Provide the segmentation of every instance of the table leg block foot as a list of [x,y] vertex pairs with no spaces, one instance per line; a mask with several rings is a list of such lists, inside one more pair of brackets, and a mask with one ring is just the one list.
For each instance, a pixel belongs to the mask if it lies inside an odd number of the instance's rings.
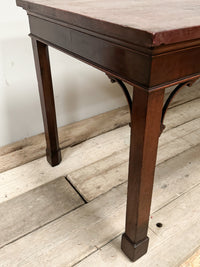
[[60,163],[62,159],[61,155],[61,151],[60,149],[55,152],[53,152],[46,150],[47,160],[52,167],[53,167],[60,164]]
[[143,240],[137,243],[133,243],[128,237],[125,233],[122,236],[122,241],[121,246],[122,250],[125,254],[131,261],[135,261],[145,254],[146,253],[148,248],[149,238],[147,237]]

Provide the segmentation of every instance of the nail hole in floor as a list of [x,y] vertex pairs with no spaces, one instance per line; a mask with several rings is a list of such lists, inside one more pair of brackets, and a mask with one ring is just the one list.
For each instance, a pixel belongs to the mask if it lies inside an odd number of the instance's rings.
[[158,223],[155,225],[159,228],[160,228],[164,225],[162,223]]

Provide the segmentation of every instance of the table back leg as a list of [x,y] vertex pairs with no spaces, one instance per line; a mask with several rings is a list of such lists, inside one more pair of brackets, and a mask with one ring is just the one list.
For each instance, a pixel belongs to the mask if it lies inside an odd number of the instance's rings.
[[127,203],[126,226],[125,232],[122,237],[122,249],[125,253],[132,261],[136,260],[147,252],[148,244],[148,239],[147,235],[150,211],[152,193],[157,152],[158,142],[160,131],[161,116],[162,112],[164,93],[164,89],[150,92],[135,86],[133,94],[132,120],[131,133],[131,141],[130,152],[129,167],[128,188]]
[[32,37],[32,43],[34,55],[36,70],[38,82],[40,97],[41,104],[44,124],[47,147],[46,151],[47,155],[47,159],[51,166],[57,166],[61,161],[61,152],[59,146],[56,117],[54,98],[52,82],[50,66],[49,55],[48,50],[48,46]]

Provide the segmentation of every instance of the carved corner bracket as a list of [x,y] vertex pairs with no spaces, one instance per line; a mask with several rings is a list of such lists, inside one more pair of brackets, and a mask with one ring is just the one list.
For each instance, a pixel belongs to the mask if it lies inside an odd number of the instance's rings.
[[[121,88],[122,89],[128,103],[130,114],[130,118],[132,114],[132,99],[128,90],[125,84],[124,83],[124,82],[119,79],[114,77],[107,74],[106,74],[112,83],[115,83],[116,82]],[[131,126],[131,123],[129,123],[129,126]]]
[[[164,123],[165,116],[170,104],[176,95],[182,88],[186,86],[190,87],[199,79],[197,78],[192,78],[191,80],[178,84],[175,89],[171,92],[164,105],[162,111],[161,121],[160,130],[160,136],[166,127]],[[107,74],[106,74],[112,83],[117,83],[121,88],[122,89],[128,103],[130,114],[130,118],[132,115],[132,99],[128,90],[124,82],[119,79],[114,77]],[[131,126],[131,123],[129,123],[129,126]]]
[[189,81],[181,83],[177,86],[176,87],[170,94],[165,103],[162,110],[161,124],[160,129],[160,133],[161,135],[166,126],[164,125],[164,121],[166,113],[169,107],[169,106],[173,99],[176,95],[182,88],[186,86],[191,87],[197,80],[197,78],[194,79],[194,78]]

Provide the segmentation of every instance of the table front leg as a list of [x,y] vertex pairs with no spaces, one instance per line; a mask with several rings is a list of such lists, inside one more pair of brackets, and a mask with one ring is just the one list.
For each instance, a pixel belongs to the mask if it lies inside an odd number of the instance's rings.
[[155,168],[159,135],[160,135],[160,130],[161,118],[164,94],[164,89],[150,92],[138,87],[134,88],[133,98],[131,132],[131,141],[130,152],[129,167],[128,188],[127,203],[126,226],[125,232],[122,237],[122,249],[127,256],[133,261],[135,261],[147,252],[149,238],[147,236],[151,202]]
[[36,70],[38,82],[40,97],[41,104],[42,110],[45,133],[47,147],[46,151],[47,159],[51,166],[57,166],[61,161],[61,152],[59,146],[56,117],[54,98],[52,82],[50,66],[48,50],[48,46],[32,37],[32,43],[34,55]]

